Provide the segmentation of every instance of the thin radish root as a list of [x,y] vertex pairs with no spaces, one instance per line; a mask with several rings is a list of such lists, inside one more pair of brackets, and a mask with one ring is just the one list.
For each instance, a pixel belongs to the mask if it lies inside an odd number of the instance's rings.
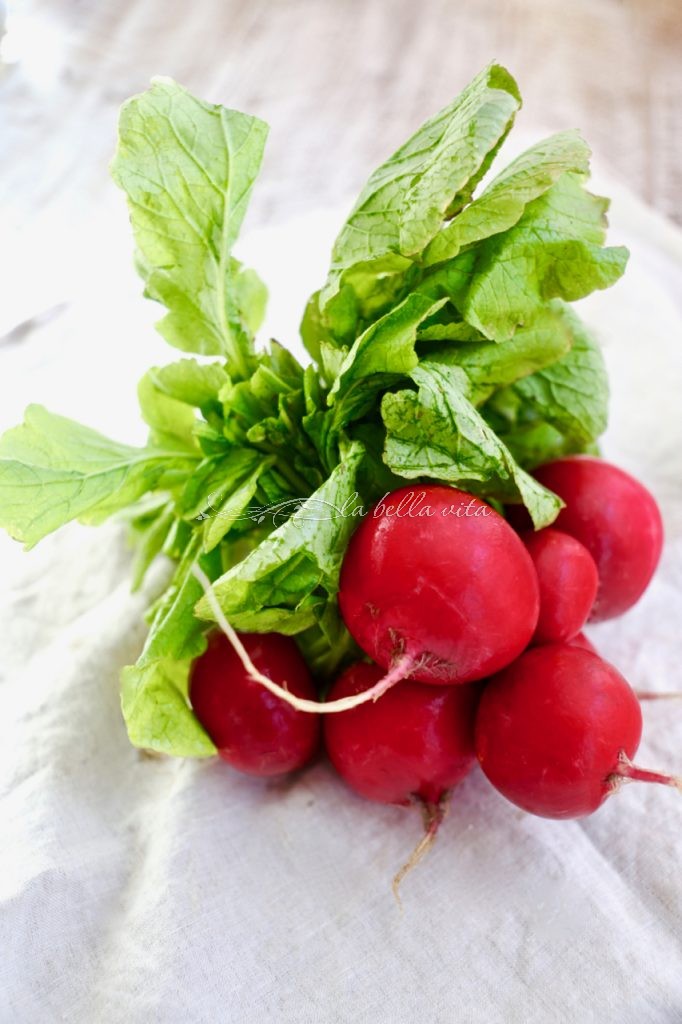
[[425,832],[420,841],[414,849],[407,861],[395,875],[392,884],[393,894],[401,911],[403,907],[399,891],[400,885],[407,874],[418,865],[433,845],[439,828],[447,812],[448,804],[448,795],[446,794],[435,804],[420,800]]
[[682,692],[657,692],[635,691],[637,697],[640,701],[645,700],[651,700],[682,699]]
[[618,759],[618,764],[613,773],[614,781],[634,781],[656,783],[674,787],[682,792],[682,777],[675,776],[642,768],[634,764],[622,750]]
[[256,668],[237,633],[227,620],[217,600],[211,582],[200,567],[195,564],[191,571],[203,588],[218,625],[233,647],[249,677],[286,702],[299,711],[310,713],[336,713],[349,710],[369,701],[375,701],[397,683],[409,677],[416,664],[415,658],[407,655],[400,657],[388,672],[374,686],[358,694],[325,703],[298,697],[263,674]]

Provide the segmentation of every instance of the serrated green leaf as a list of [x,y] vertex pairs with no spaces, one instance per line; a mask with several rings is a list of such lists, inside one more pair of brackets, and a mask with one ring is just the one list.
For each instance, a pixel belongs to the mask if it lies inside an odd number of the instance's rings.
[[455,257],[464,247],[507,230],[517,223],[529,203],[542,195],[566,172],[586,174],[589,168],[590,149],[577,131],[570,131],[556,134],[538,143],[523,153],[495,178],[479,197],[463,210],[435,236],[425,251],[421,260],[422,265],[427,266]]
[[[338,290],[344,272],[355,265],[399,257],[394,270],[405,269],[400,260],[418,255],[438,231],[445,217],[465,204],[510,128],[521,100],[516,84],[507,71],[497,64],[492,64],[473,80],[451,104],[429,120],[383,164],[372,174],[334,244],[330,277],[322,293],[322,301],[325,306]],[[391,270],[385,262],[380,267],[381,275]]]
[[160,660],[125,667],[121,675],[121,705],[130,740],[135,746],[165,754],[184,757],[208,757],[217,753],[216,748],[190,708],[187,698],[187,685],[190,663]]
[[[546,368],[549,375],[558,361],[562,361],[571,348],[572,335],[559,309],[549,306],[540,310],[532,324],[527,327],[518,329],[512,338],[502,343],[490,342],[470,342],[458,344],[442,345],[423,359],[422,365],[434,363],[459,366],[466,372],[470,385],[469,398],[474,405],[479,405],[487,399],[495,389],[515,383]],[[537,373],[537,390],[545,379]]]
[[183,467],[187,473],[194,464],[192,457],[154,448],[137,448],[112,441],[97,432],[64,417],[51,413],[42,406],[32,405],[27,408],[24,423],[6,432],[0,440],[0,524],[16,539],[31,547],[46,535],[73,519],[94,523],[131,504],[144,494],[157,488],[171,467]]
[[607,423],[608,401],[608,380],[601,350],[586,327],[568,307],[562,306],[561,311],[562,321],[572,340],[570,351],[559,360],[518,382],[515,389],[539,417],[553,426],[572,444],[580,447],[590,444],[605,431]]
[[157,328],[170,344],[186,351],[225,356],[236,377],[247,377],[251,355],[250,309],[246,314],[242,307],[249,294],[253,295],[254,278],[247,277],[231,255],[261,161],[268,127],[259,119],[198,100],[171,79],[155,79],[148,91],[128,101],[120,112],[118,149],[111,168],[115,182],[126,192],[137,246],[137,266],[145,280],[146,294],[169,309]]
[[561,501],[526,473],[515,461],[506,447],[467,398],[469,383],[464,371],[457,367],[422,364],[411,374],[419,390],[385,395],[382,404],[382,414],[387,432],[384,460],[393,471],[408,479],[428,478],[458,486],[468,492],[499,500],[522,498],[537,528],[548,525],[555,519],[561,507]]
[[372,174],[336,240],[326,284],[307,307],[302,326],[305,343],[316,358],[322,340],[347,347],[371,322],[385,313],[416,287],[420,272],[416,260],[445,222],[466,205],[510,128],[521,101],[517,87],[509,72],[493,63],[476,77],[451,104],[425,123],[419,130]]
[[604,248],[606,201],[587,192],[578,176],[566,172],[543,196],[528,205],[521,220],[509,231],[480,243],[473,251],[476,255],[468,283],[454,300],[464,318],[492,340],[501,341],[513,334],[517,327],[533,319],[539,307],[553,298],[574,300],[611,285],[622,275],[627,261],[628,251],[621,247]]

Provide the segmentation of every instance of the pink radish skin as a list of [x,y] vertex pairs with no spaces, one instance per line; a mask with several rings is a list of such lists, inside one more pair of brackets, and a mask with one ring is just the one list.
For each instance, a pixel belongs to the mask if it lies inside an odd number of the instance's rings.
[[567,506],[561,511],[554,525],[577,539],[588,549],[596,564],[599,576],[599,586],[596,600],[590,616],[591,622],[617,617],[634,605],[644,593],[659,562],[663,539],[662,519],[656,501],[646,488],[626,472],[603,460],[588,456],[574,456],[546,464],[533,472],[538,481],[561,497]]
[[339,604],[344,621],[357,643],[376,662],[387,670],[403,657],[410,663],[404,676],[435,684],[465,683],[483,678],[510,663],[528,645],[538,621],[539,601],[537,576],[523,543],[502,517],[483,501],[456,489],[438,485],[418,485],[397,490],[376,504],[353,534],[342,565]]
[[[379,802],[406,805],[416,800],[435,806],[448,791],[465,777],[475,764],[474,739],[474,715],[481,688],[475,684],[452,687],[430,687],[416,682],[406,681],[399,683],[376,702],[364,704],[350,711],[327,717],[324,722],[324,739],[330,759],[345,782],[362,797]],[[358,662],[345,671],[335,682],[329,695],[330,701],[367,690],[383,676],[383,670],[372,664]]]
[[[248,676],[229,639],[216,632],[210,635],[207,649],[192,665],[189,687],[190,702],[197,717],[217,747],[220,757],[238,770],[248,774],[265,777],[282,774],[301,768],[313,757],[319,745],[320,731],[319,716],[296,710]],[[240,634],[240,639],[258,669],[299,697],[315,700],[316,693],[308,669],[293,639],[274,633],[264,634]]]
[[631,763],[640,743],[642,725],[641,707],[633,690],[617,670],[597,656],[571,644],[558,644],[533,648],[489,682],[480,701],[476,723],[476,749],[479,762],[488,779],[507,799],[532,814],[550,818],[579,818],[593,813],[618,787],[624,778],[682,787],[678,778],[640,768]]
[[578,633],[587,619],[596,597],[598,584],[598,573],[593,558],[583,544],[567,534],[552,528],[547,528],[535,533],[522,534],[522,539],[531,557],[538,576],[540,599],[539,620],[532,639],[532,644],[541,644],[568,641]]

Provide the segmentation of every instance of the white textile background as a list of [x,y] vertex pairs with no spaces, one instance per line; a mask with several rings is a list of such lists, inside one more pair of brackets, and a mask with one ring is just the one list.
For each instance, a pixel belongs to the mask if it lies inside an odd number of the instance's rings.
[[[71,526],[27,554],[0,536],[0,837],[0,1024],[264,1024],[416,1024],[673,1024],[682,1020],[682,801],[664,787],[629,785],[589,820],[563,823],[534,819],[504,802],[476,771],[453,795],[451,809],[433,853],[404,882],[402,914],[391,896],[390,880],[420,835],[418,813],[370,804],[354,797],[321,762],[291,783],[250,781],[216,762],[197,763],[145,758],[129,746],[118,708],[117,673],[141,648],[144,597],[128,591],[129,557],[120,527],[110,525],[97,531]],[[610,239],[631,245],[632,261],[624,282],[580,305],[603,342],[614,391],[605,454],[642,477],[660,499],[667,535],[663,564],[647,596],[624,618],[589,631],[597,646],[641,689],[680,689],[680,622],[682,618],[682,235],[623,192],[616,192]],[[125,440],[140,440],[133,381],[153,361],[170,361],[174,354],[148,331],[155,311],[143,305],[129,265],[129,243],[119,201],[96,224],[98,239],[107,238],[108,266],[84,253],[76,300],[24,343],[0,349],[0,427],[17,420],[27,399],[38,400]],[[273,293],[269,326],[287,344],[293,336],[302,300],[317,281],[338,215],[321,214],[250,236],[240,251],[260,269]],[[641,764],[682,771],[682,702],[647,704]]]

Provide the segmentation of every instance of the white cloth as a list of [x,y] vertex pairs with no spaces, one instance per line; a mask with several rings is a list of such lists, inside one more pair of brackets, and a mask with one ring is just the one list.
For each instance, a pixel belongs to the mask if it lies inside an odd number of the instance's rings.
[[[403,914],[391,895],[391,878],[421,834],[418,813],[364,802],[344,788],[326,764],[319,763],[293,782],[261,782],[238,775],[216,761],[197,763],[143,757],[128,744],[118,705],[118,669],[136,657],[144,635],[144,597],[128,591],[129,557],[120,527],[111,524],[97,531],[71,526],[27,553],[0,537],[1,598],[0,831],[0,1023],[5,1024],[264,1024],[416,1024],[671,1024],[682,1020],[682,804],[672,789],[629,785],[589,820],[563,823],[532,818],[503,801],[476,770],[455,793],[435,849],[403,883]],[[608,360],[614,397],[605,453],[650,484],[662,506],[667,534],[663,563],[647,596],[624,618],[589,631],[594,641],[639,689],[680,689],[680,626],[682,595],[682,238],[672,227],[620,192],[612,212],[612,240],[630,243],[633,260],[619,286],[584,303],[582,313],[599,331]],[[17,418],[25,401],[35,398],[126,440],[140,439],[132,381],[153,359],[171,361],[173,353],[151,338],[137,282],[126,271],[129,246],[118,202],[109,235],[110,267],[88,276],[87,294],[27,342],[0,353],[2,426]],[[270,322],[285,342],[292,337],[303,296],[316,284],[336,217],[322,215],[253,236],[243,247],[275,289]],[[645,707],[645,738],[637,760],[647,766],[682,770],[682,703],[655,702]],[[97,224],[100,253],[106,214]]]

